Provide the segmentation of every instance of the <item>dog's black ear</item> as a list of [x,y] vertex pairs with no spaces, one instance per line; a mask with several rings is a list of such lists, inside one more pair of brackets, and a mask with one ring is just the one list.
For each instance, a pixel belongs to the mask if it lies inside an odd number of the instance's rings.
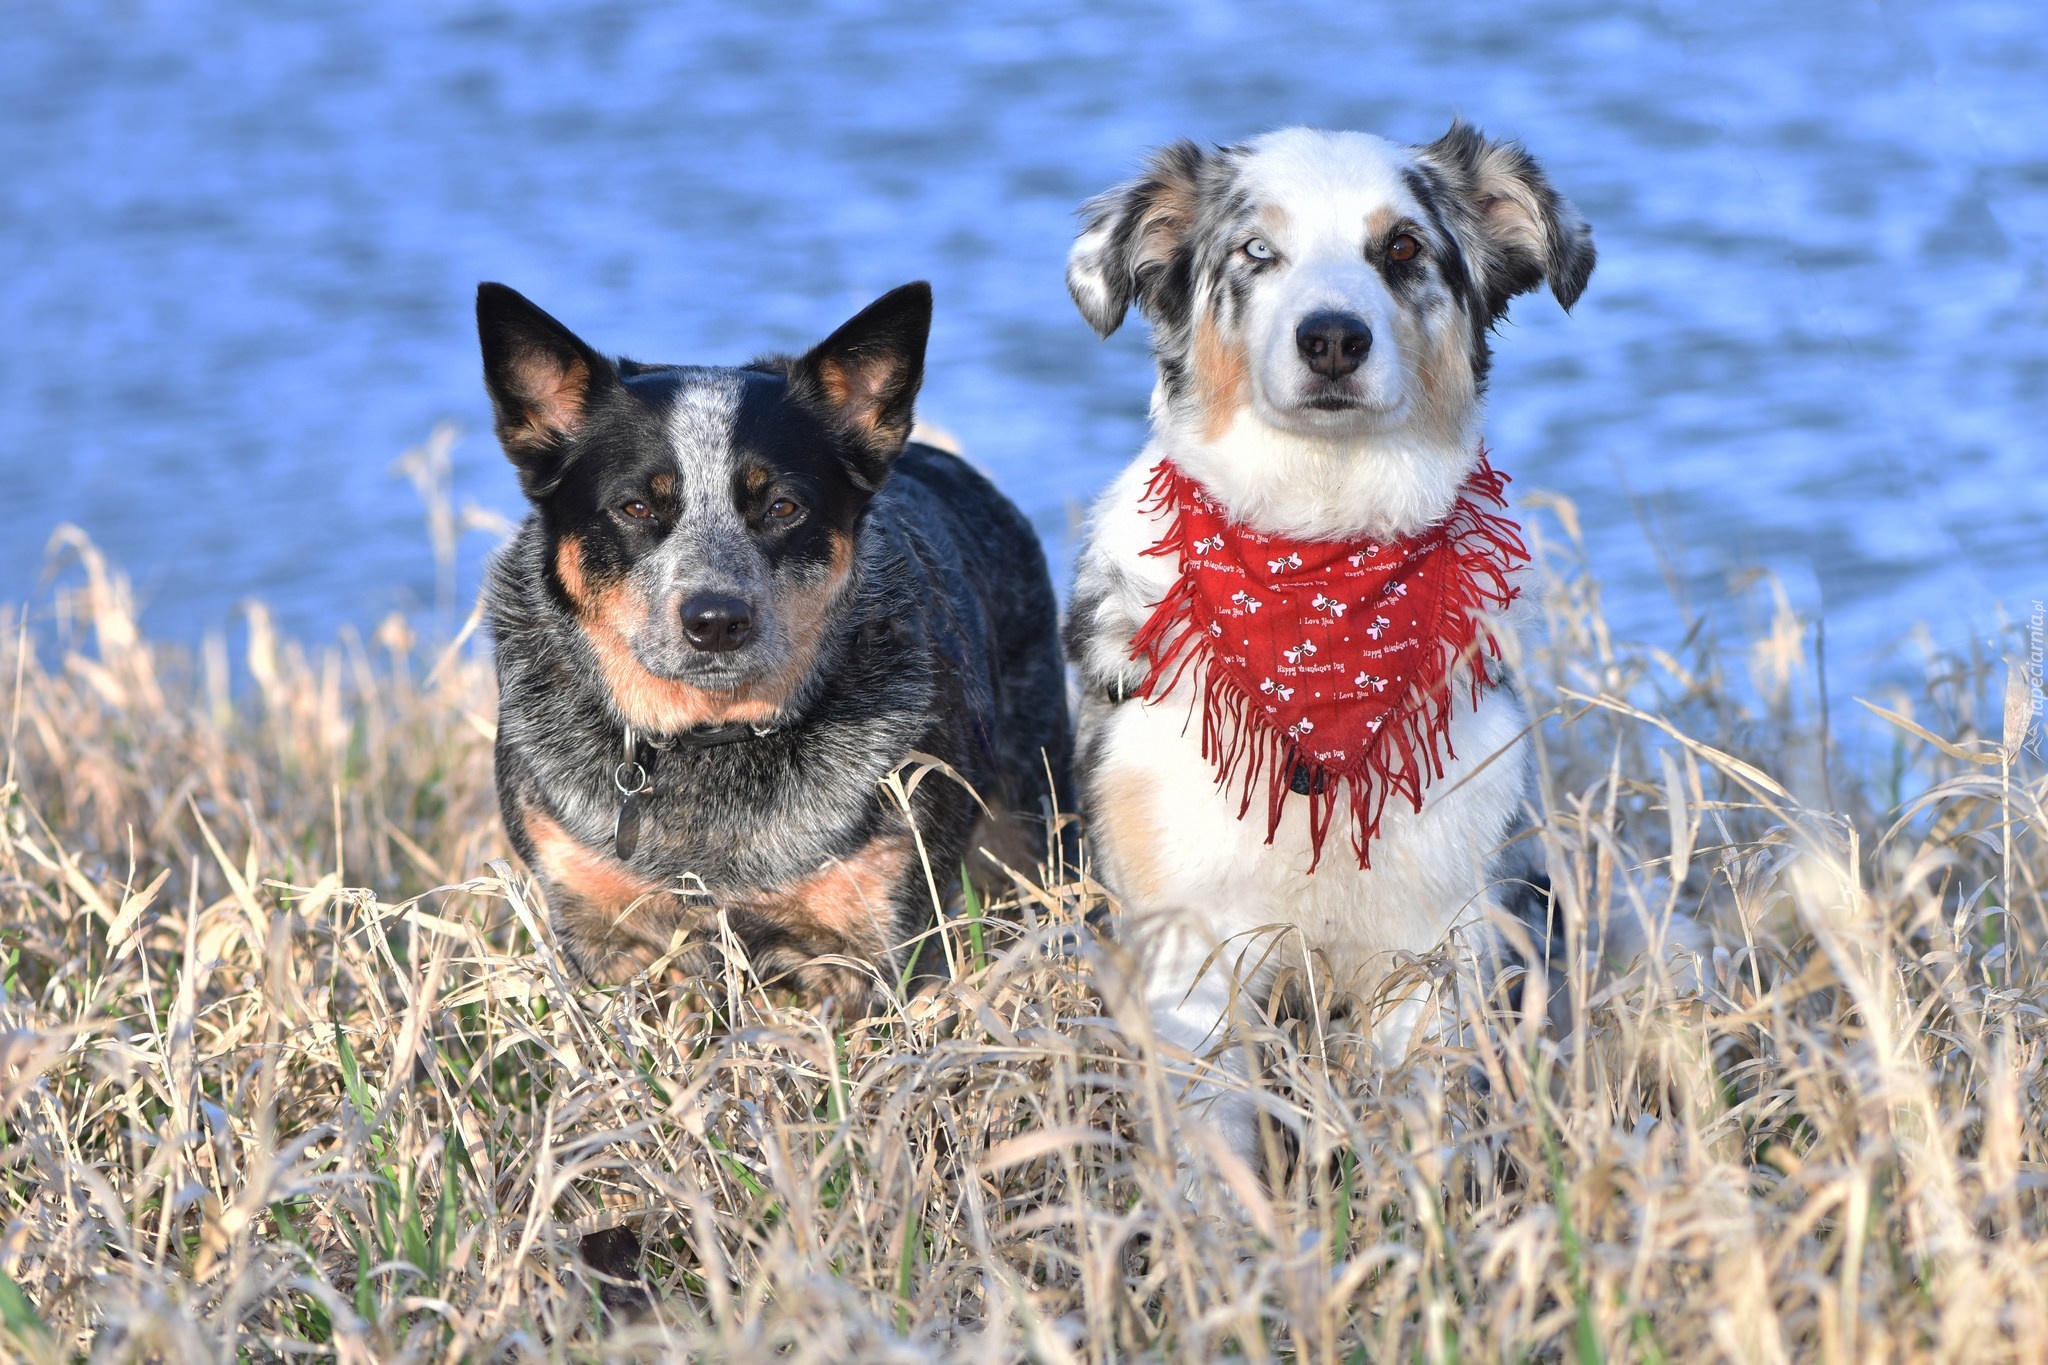
[[921,384],[933,308],[930,285],[921,281],[902,286],[878,298],[788,368],[790,398],[818,410],[854,447],[849,472],[858,486],[869,493],[879,488],[907,441],[914,422],[915,400]]
[[1508,300],[1546,281],[1560,305],[1568,311],[1581,295],[1597,260],[1590,228],[1572,204],[1555,191],[1536,162],[1518,142],[1489,140],[1476,128],[1460,119],[1440,139],[1418,150],[1418,158],[1464,211],[1459,216],[1470,263],[1487,306],[1489,323],[1505,313]]
[[1117,330],[1134,300],[1155,324],[1180,322],[1175,309],[1186,306],[1192,259],[1189,242],[1200,204],[1203,179],[1211,158],[1197,144],[1182,139],[1153,151],[1142,175],[1085,203],[1079,212],[1084,225],[1070,252],[1065,279],[1078,309],[1098,335],[1106,338]]
[[529,497],[545,496],[565,472],[566,444],[586,420],[594,393],[617,380],[612,365],[551,316],[506,285],[486,282],[478,286],[476,310],[486,386],[493,404],[497,434]]

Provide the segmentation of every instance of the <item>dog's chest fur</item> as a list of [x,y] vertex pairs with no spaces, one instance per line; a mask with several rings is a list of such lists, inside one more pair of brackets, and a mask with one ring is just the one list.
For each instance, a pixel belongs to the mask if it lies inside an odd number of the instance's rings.
[[[1398,798],[1390,802],[1367,869],[1360,869],[1338,830],[1315,872],[1304,801],[1291,802],[1270,845],[1259,794],[1251,814],[1239,819],[1237,795],[1219,788],[1213,763],[1201,754],[1200,668],[1190,668],[1170,693],[1154,700],[1109,701],[1112,690],[1137,684],[1145,669],[1130,659],[1131,639],[1179,573],[1175,558],[1144,553],[1160,539],[1163,521],[1140,507],[1157,449],[1143,454],[1097,503],[1079,570],[1068,643],[1085,681],[1077,752],[1093,851],[1142,940],[1158,941],[1176,923],[1209,947],[1235,939],[1250,963],[1265,959],[1264,979],[1310,954],[1339,990],[1370,994],[1401,953],[1428,953],[1453,929],[1482,919],[1490,868],[1526,793],[1526,751],[1518,747],[1525,715],[1511,689],[1488,689],[1475,710],[1465,686],[1452,687],[1456,702],[1444,775],[1429,784],[1420,814]],[[1275,928],[1287,930],[1267,946],[1252,941]]]

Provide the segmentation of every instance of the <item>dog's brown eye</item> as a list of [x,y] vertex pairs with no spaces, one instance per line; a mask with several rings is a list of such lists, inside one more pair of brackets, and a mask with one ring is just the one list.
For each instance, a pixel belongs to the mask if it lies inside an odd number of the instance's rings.
[[795,516],[800,509],[794,501],[788,498],[777,498],[766,508],[765,515],[768,519],[781,520]]
[[1387,249],[1387,256],[1394,261],[1407,261],[1413,259],[1420,251],[1420,244],[1412,235],[1404,233],[1396,236],[1390,243]]
[[621,512],[628,517],[635,519],[645,519],[652,515],[651,507],[643,501],[634,499],[626,501],[620,508]]

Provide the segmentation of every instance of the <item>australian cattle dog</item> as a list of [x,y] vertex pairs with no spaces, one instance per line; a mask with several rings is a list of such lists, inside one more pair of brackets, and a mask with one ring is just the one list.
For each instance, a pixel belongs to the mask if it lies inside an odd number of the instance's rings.
[[[1044,848],[1044,816],[1067,784],[1070,738],[1054,596],[1036,533],[1019,511],[959,457],[910,440],[931,315],[931,291],[921,282],[887,293],[801,357],[771,357],[737,368],[645,364],[603,356],[510,287],[482,284],[476,300],[483,364],[499,435],[532,511],[491,567],[486,593],[501,692],[495,774],[512,842],[542,883],[564,955],[591,981],[620,982],[665,959],[672,974],[703,971],[714,939],[738,943],[758,976],[853,1011],[941,961],[936,946],[916,947],[977,847]],[[907,809],[886,780],[912,759],[952,771],[916,784]]]

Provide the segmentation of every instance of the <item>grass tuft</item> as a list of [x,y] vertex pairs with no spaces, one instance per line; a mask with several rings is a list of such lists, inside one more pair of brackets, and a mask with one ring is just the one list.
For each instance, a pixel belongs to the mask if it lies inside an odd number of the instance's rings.
[[238,691],[222,639],[185,658],[139,632],[128,582],[69,529],[54,542],[72,566],[40,615],[0,623],[7,734],[0,814],[0,1343],[22,1359],[1008,1359],[1599,1360],[2037,1360],[2048,1354],[2047,989],[2048,787],[1996,660],[1927,657],[1920,692],[1876,697],[1875,739],[1844,745],[1814,693],[1808,627],[1782,601],[1756,646],[1725,648],[1698,622],[1677,651],[1613,641],[1570,541],[1543,545],[1541,619],[1521,663],[1541,725],[1541,839],[1574,961],[1596,960],[1620,916],[1696,918],[1712,941],[1668,970],[1632,960],[1579,969],[1552,1031],[1472,990],[1449,953],[1409,966],[1443,983],[1453,1023],[1391,1070],[1367,1065],[1369,1007],[1330,1001],[1239,1025],[1270,1077],[1270,1178],[1262,1185],[1220,1151],[1197,1162],[1205,1217],[1178,1201],[1168,1096],[1195,1060],[1155,1047],[1086,871],[1049,867],[950,919],[937,946],[949,984],[844,1025],[754,987],[738,959],[694,992],[571,988],[531,881],[509,863],[490,780],[494,703],[488,662],[460,645],[427,655],[401,619],[313,650],[251,607]]

